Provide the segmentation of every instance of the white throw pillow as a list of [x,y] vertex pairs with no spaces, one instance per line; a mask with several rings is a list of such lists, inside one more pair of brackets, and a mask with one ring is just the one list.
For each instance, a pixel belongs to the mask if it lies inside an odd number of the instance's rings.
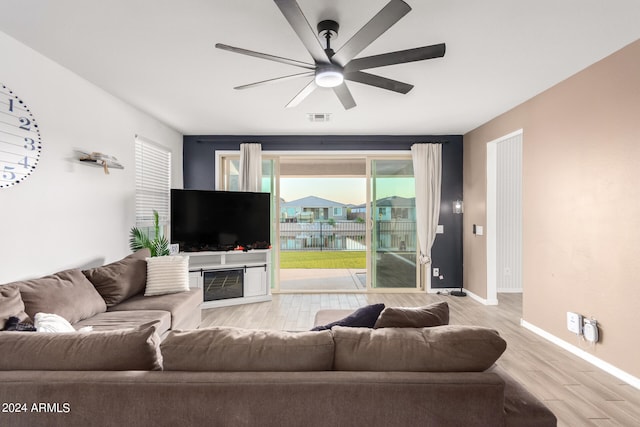
[[75,328],[64,318],[59,315],[39,312],[35,314],[34,323],[37,332],[47,332],[51,333],[68,332],[76,332]]
[[189,256],[162,256],[160,257],[152,257],[146,258],[147,264],[147,281],[144,295],[149,296],[160,295],[181,292],[189,290],[189,278],[188,274]]

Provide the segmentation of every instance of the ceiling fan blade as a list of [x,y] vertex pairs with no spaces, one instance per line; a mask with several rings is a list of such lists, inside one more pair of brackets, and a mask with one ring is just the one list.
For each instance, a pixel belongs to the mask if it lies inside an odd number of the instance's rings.
[[424,60],[441,57],[445,54],[446,48],[445,43],[435,45],[427,46],[388,53],[355,59],[351,60],[344,68],[345,72],[355,71],[385,66]]
[[350,109],[356,106],[355,101],[350,91],[344,82],[342,84],[333,88],[334,92],[337,96],[345,109],[346,110]]
[[316,63],[330,63],[329,59],[313,29],[302,12],[298,4],[295,0],[273,0],[280,10],[313,58]]
[[296,66],[312,70],[315,69],[315,65],[304,62],[268,54],[253,51],[241,48],[231,46],[219,43],[214,46],[220,49],[251,56],[264,59]]
[[408,93],[414,86],[409,84],[383,77],[359,71],[344,73],[345,79],[369,85],[404,94]]
[[309,84],[306,85],[284,108],[292,108],[298,105],[309,95],[317,88],[317,86],[314,79],[312,79]]
[[304,72],[275,78],[261,81],[257,82],[234,87],[234,89],[241,90],[269,84],[273,83],[277,83],[288,80],[300,77],[307,77],[315,75],[313,72]]
[[352,59],[398,21],[411,10],[411,7],[402,0],[392,0],[381,10],[351,38],[340,48],[332,58],[332,61],[344,67]]

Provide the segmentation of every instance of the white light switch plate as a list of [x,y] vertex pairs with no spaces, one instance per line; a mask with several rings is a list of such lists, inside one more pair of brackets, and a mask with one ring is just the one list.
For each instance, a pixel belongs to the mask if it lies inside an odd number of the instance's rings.
[[437,225],[436,233],[439,234],[443,234],[444,232],[444,226],[442,225]]
[[579,314],[571,312],[567,312],[567,327],[569,331],[578,335],[582,335],[582,316]]

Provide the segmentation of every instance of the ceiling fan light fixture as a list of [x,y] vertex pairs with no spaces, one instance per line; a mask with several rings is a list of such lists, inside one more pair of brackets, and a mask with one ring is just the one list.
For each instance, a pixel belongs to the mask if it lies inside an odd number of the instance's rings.
[[318,86],[323,87],[329,88],[336,87],[340,85],[344,82],[344,77],[342,71],[337,67],[327,67],[321,68],[319,67],[316,72],[315,77],[315,82]]

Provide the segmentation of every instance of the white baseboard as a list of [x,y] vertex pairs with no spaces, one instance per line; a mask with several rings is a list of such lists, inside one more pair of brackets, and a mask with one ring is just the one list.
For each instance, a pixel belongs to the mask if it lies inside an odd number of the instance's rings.
[[498,305],[498,300],[496,299],[489,299],[483,298],[467,290],[467,294],[473,299],[483,304],[484,305]]
[[[484,305],[498,305],[498,300],[490,300],[482,298],[471,292],[465,289],[464,288],[464,292],[471,298],[479,302]],[[431,288],[426,292],[431,293],[445,292],[449,293],[452,291],[459,291],[461,288]]]
[[555,344],[575,355],[610,374],[623,381],[640,390],[640,379],[618,368],[567,342],[521,319],[520,324],[525,328]]

